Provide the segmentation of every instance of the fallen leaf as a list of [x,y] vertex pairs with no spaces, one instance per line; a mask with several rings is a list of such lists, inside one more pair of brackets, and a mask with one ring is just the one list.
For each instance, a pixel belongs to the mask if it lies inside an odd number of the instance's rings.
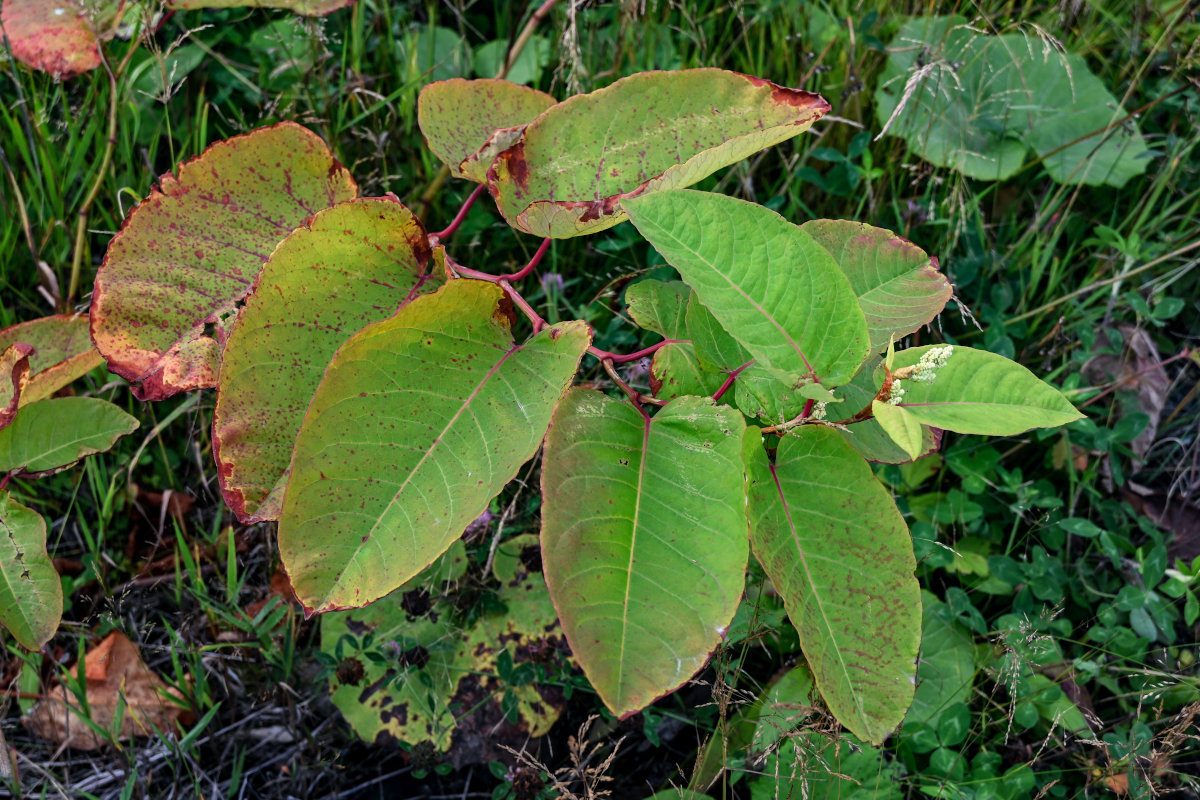
[[[86,696],[89,719],[102,730],[112,731],[120,708],[120,726],[114,738],[120,741],[174,729],[187,711],[170,698],[183,702],[180,694],[171,688],[144,663],[136,646],[121,632],[113,632],[85,655],[81,668],[86,681]],[[27,728],[42,738],[79,750],[96,750],[110,740],[93,730],[83,719],[79,701],[65,686],[57,685],[50,689],[24,721]]]

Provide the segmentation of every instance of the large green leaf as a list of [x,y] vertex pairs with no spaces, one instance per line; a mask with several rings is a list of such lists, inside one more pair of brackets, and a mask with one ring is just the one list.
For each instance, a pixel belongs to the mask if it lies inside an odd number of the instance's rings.
[[409,299],[436,286],[429,273],[430,249],[422,225],[405,206],[392,199],[359,199],[325,209],[284,239],[266,263],[230,334],[223,355],[213,429],[220,482],[226,501],[243,522],[278,518],[293,448],[303,416],[334,352],[350,336],[368,324],[387,318]]
[[27,473],[44,473],[56,471],[71,465],[87,455],[106,451],[121,437],[135,430],[139,424],[136,419],[112,404],[95,398],[67,397],[40,401],[21,408],[11,423],[0,431],[0,474],[18,470]]
[[183,10],[210,8],[278,8],[287,9],[299,14],[310,16],[321,16],[329,14],[336,10],[353,5],[356,0],[166,0],[166,7]]
[[566,238],[608,229],[626,218],[620,207],[624,199],[658,191],[692,185],[721,168],[799,134],[830,109],[828,103],[818,95],[779,86],[764,80],[716,68],[637,73],[589,94],[578,95],[556,105],[529,124],[517,142],[494,160],[487,184],[504,218],[515,228],[539,236]]
[[650,386],[656,398],[668,400],[688,395],[701,396],[712,396],[724,382],[725,376],[702,369],[692,345],[688,343],[673,343],[664,346],[655,352],[650,369]]
[[574,389],[560,402],[548,435],[542,473],[542,545],[546,579],[573,653],[608,709],[624,719],[680,685],[701,669],[732,619],[742,592],[747,557],[744,478],[739,456],[745,421],[733,408],[715,406],[709,398],[678,398],[649,419],[628,403],[591,390]]
[[[994,180],[1009,178],[1020,168],[1030,147],[1047,158],[1045,165],[1052,178],[1058,182],[1121,186],[1148,166],[1148,148],[1132,121],[1106,133],[1097,133],[1126,113],[1079,55],[1059,53],[1055,47],[1031,34],[986,35],[974,31],[962,16],[922,16],[903,25],[897,33],[875,94],[878,121],[883,124],[890,120],[889,134],[903,137],[914,151],[930,162],[957,170],[970,177]],[[1053,151],[1089,134],[1097,134],[1051,155]]]
[[[1060,392],[1036,377],[1026,368],[997,354],[955,345],[945,365],[932,371],[935,377],[929,383],[907,378],[902,381],[903,395],[898,406],[912,419],[923,424],[957,432],[990,435],[1012,435],[1037,427],[1056,427],[1083,417]],[[897,352],[893,364],[893,371],[919,364],[921,358],[935,346],[924,346]],[[882,370],[876,370],[876,385],[882,386]]]
[[478,281],[452,280],[434,294],[417,297],[389,319],[368,326],[345,343],[335,355],[307,411],[297,439],[279,527],[280,552],[299,599],[312,611],[361,606],[385,595],[421,571],[456,539],[538,448],[553,410],[590,342],[590,331],[583,321],[551,325],[520,346],[512,341],[512,306],[499,286]]
[[0,332],[0,352],[18,342],[34,348],[29,360],[29,381],[21,390],[20,404],[24,405],[51,397],[54,393],[101,364],[103,360],[91,341],[88,317],[64,314],[32,320],[12,326]]
[[952,296],[952,288],[944,275],[938,271],[938,261],[915,245],[887,230],[852,221],[820,219],[804,223],[801,228],[829,251],[850,281],[866,317],[872,349],[880,352],[893,338],[898,340],[932,321]]
[[[165,174],[147,199],[135,208],[111,243],[97,278],[91,311],[92,335],[110,370],[135,383],[134,392],[141,399],[159,399],[184,390],[216,386],[221,334],[236,313],[238,304],[250,291],[262,265],[280,241],[317,211],[356,196],[356,185],[319,137],[295,123],[283,123],[215,144],[201,156],[178,167],[178,176]],[[205,333],[206,324],[217,328],[217,339]]]
[[625,203],[625,207],[636,227],[677,270],[720,324],[735,339],[762,365],[779,372],[833,386],[851,379],[871,351],[866,322],[852,286],[831,255],[808,234],[762,206],[722,195],[685,190],[654,193]]
[[496,155],[514,143],[526,125],[557,102],[552,96],[520,84],[498,79],[469,80],[455,78],[428,84],[421,90],[418,100],[418,123],[431,152],[447,165],[455,176],[483,183],[487,181],[487,171]]
[[756,430],[751,429],[744,452],[750,479],[750,538],[756,556],[782,597],[822,696],[835,716],[856,735],[877,745],[901,723],[912,699],[920,631],[920,599],[910,536],[895,503],[857,452],[836,431],[820,426],[805,426],[780,440],[774,465],[768,463]]
[[[755,769],[756,776],[750,784],[750,800],[888,800],[902,800],[906,797],[903,764],[890,759],[886,750],[867,746],[855,736],[843,735],[833,739],[821,731],[805,731],[787,739]],[[962,797],[958,793],[946,797]]]
[[954,621],[949,608],[930,593],[922,591],[923,616],[921,653],[917,671],[917,684],[912,705],[904,721],[906,732],[910,726],[926,724],[936,727],[937,721],[947,708],[957,703],[969,701],[975,674],[974,644],[968,631]]
[[21,645],[36,652],[55,634],[62,614],[63,600],[60,578],[49,557],[46,547],[46,524],[42,517],[34,511],[16,502],[7,491],[0,490],[0,621]]

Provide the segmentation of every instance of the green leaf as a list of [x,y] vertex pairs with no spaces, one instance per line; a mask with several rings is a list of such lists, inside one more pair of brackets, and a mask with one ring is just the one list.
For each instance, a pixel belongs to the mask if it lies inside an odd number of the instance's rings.
[[915,460],[925,453],[924,430],[920,423],[901,406],[874,400],[872,404],[872,411],[875,419],[886,434],[911,460]]
[[778,372],[833,386],[851,379],[870,352],[866,321],[851,284],[830,254],[809,235],[763,206],[722,195],[693,191],[670,191],[647,195],[624,204],[635,226],[679,272],[720,325],[762,365]]
[[[1039,379],[1023,366],[993,353],[955,345],[944,366],[934,370],[934,379],[928,383],[910,379],[902,380],[904,394],[899,405],[910,417],[923,424],[957,432],[990,435],[1013,435],[1037,427],[1057,427],[1083,417],[1060,392]],[[895,371],[916,365],[933,346],[924,346],[897,352],[894,363]],[[882,386],[882,374],[876,372],[876,386]]]
[[750,479],[751,542],[756,556],[784,602],[822,696],[840,722],[863,739],[879,745],[902,721],[913,696],[920,627],[920,597],[911,542],[904,521],[886,489],[876,480],[869,466],[835,430],[819,426],[805,426],[780,440],[774,466],[767,462],[756,431],[748,435],[744,452]]
[[736,339],[727,332],[693,292],[690,298],[686,313],[687,337],[692,343],[702,368],[712,372],[730,372],[751,360],[751,355]]
[[1031,146],[1041,156],[1052,179],[1063,183],[1121,186],[1148,167],[1148,147],[1132,121],[1105,133],[1104,128],[1125,116],[1125,111],[1078,54],[1060,54],[1055,47],[1028,34],[985,35],[972,30],[961,16],[925,16],[906,23],[897,33],[876,91],[877,117],[891,135],[903,137],[914,151],[931,163],[955,169],[970,177],[1003,181],[1020,169]]
[[[360,679],[351,661],[349,673],[331,680],[331,698],[358,736],[371,743],[385,732],[403,743],[429,741],[440,751],[450,751],[455,740],[484,731],[506,737],[516,726],[496,728],[504,695],[513,697],[521,735],[540,736],[546,734],[567,704],[560,690],[540,691],[536,685],[506,686],[494,676],[503,661],[518,671],[530,668],[535,653],[551,657],[562,648],[562,633],[541,572],[532,571],[519,559],[524,549],[538,546],[537,534],[527,534],[503,541],[497,551],[493,573],[501,583],[495,591],[496,608],[478,615],[468,625],[455,605],[465,601],[446,577],[462,573],[466,565],[465,547],[457,540],[442,558],[399,590],[365,608],[321,615],[322,651],[336,659],[356,659],[364,670]],[[408,601],[414,594],[432,605],[426,613],[412,612]],[[361,643],[370,634],[375,644],[358,651],[349,641]]]
[[15,501],[7,491],[0,490],[0,620],[22,646],[34,651],[39,650],[55,633],[62,615],[63,597],[60,578],[51,561],[46,548],[46,523],[39,514]]
[[129,215],[120,233],[112,241],[96,279],[91,315],[93,337],[110,370],[133,382],[135,395],[144,400],[160,399],[185,390],[215,386],[220,355],[219,339],[205,333],[206,324],[226,330],[242,299],[250,292],[260,269],[278,243],[317,211],[356,196],[356,185],[319,137],[295,123],[283,123],[215,144],[197,158],[178,167],[178,176],[163,174],[158,188]]
[[680,281],[665,282],[651,279],[638,282],[627,289],[625,299],[630,316],[642,328],[659,334],[668,339],[687,339],[686,316],[692,291],[686,284]]
[[230,334],[223,355],[213,429],[218,473],[225,500],[243,522],[278,519],[293,446],[305,412],[333,354],[344,341],[368,324],[387,318],[412,297],[437,287],[428,270],[431,252],[421,223],[398,201],[387,199],[358,199],[323,210],[281,242],[265,265]]
[[626,718],[682,684],[703,667],[733,617],[742,593],[747,557],[744,478],[739,456],[744,423],[737,411],[694,396],[676,399],[649,420],[628,403],[591,390],[573,389],[558,406],[547,439],[542,475],[542,539],[545,576],[573,653],[606,706],[617,716]]
[[[914,460],[910,454],[893,440],[877,419],[871,418],[846,426],[842,431],[847,441],[866,459],[873,462],[885,464],[905,464]],[[927,426],[921,426],[921,437],[918,459],[938,450],[941,440],[941,433]]]
[[40,401],[21,408],[9,426],[0,431],[0,473],[16,471],[33,474],[54,472],[69,466],[88,455],[106,451],[120,438],[135,430],[140,425],[136,419],[110,403],[94,398],[66,397]]
[[929,592],[922,592],[923,613],[921,651],[917,672],[917,684],[912,704],[904,721],[905,732],[924,723],[936,728],[941,715],[954,704],[966,702],[970,699],[975,672],[974,647],[970,634],[963,628],[950,620],[948,608]]
[[664,346],[655,352],[651,364],[651,387],[656,398],[668,400],[684,396],[711,396],[718,390],[725,380],[725,376],[702,369],[692,345],[683,343],[673,343]]
[[626,218],[620,207],[624,199],[663,190],[690,186],[721,168],[802,133],[830,109],[828,103],[817,95],[779,86],[767,81],[716,68],[637,73],[589,94],[578,95],[556,105],[528,126],[514,145],[498,155],[487,183],[501,213],[514,228],[541,237],[566,238],[608,229]]
[[355,0],[166,0],[166,8],[185,10],[211,8],[244,8],[251,7],[288,9],[298,14],[310,16],[323,16],[354,4]]
[[517,140],[525,126],[557,102],[552,96],[520,84],[498,79],[469,80],[455,78],[427,84],[418,96],[418,123],[431,152],[450,168],[454,176],[484,183],[487,179],[487,171],[496,155]]
[[901,800],[906,796],[904,791],[905,779],[902,763],[887,757],[884,750],[867,746],[857,737],[844,735],[831,740],[828,734],[818,731],[803,731],[783,741],[777,751],[770,753],[750,784],[750,800],[800,800]]
[[887,230],[852,221],[823,219],[806,222],[801,227],[829,252],[849,279],[866,317],[872,350],[881,351],[892,338],[899,339],[930,323],[943,308],[952,295],[952,288],[944,275],[938,271],[938,261],[915,245]]
[[519,346],[512,341],[512,307],[500,287],[479,281],[452,280],[434,294],[417,297],[389,319],[367,326],[342,346],[332,360],[306,414],[297,439],[279,527],[280,552],[298,598],[312,612],[364,605],[390,592],[426,567],[462,533],[537,449],[549,423],[551,411],[571,379],[591,338],[585,322],[552,325]]
[[88,317],[64,314],[46,317],[14,325],[0,332],[0,352],[16,343],[23,343],[34,348],[29,360],[29,380],[20,393],[20,406],[51,397],[56,392],[101,364],[103,360],[91,340]]

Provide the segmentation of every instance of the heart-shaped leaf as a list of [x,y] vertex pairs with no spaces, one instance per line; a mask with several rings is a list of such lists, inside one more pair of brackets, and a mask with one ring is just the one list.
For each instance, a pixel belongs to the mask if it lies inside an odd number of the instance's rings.
[[303,416],[334,352],[345,340],[368,324],[387,318],[412,297],[437,287],[428,270],[431,252],[423,227],[407,208],[393,199],[357,199],[323,210],[283,240],[267,261],[230,334],[223,354],[214,422],[214,446],[224,498],[243,522],[278,519],[292,451]]
[[938,261],[915,245],[887,230],[852,221],[823,219],[806,222],[800,227],[829,252],[849,279],[866,317],[872,349],[879,352],[893,339],[898,340],[932,321],[952,296],[952,288],[944,275],[938,271]]
[[20,644],[33,651],[39,650],[56,632],[62,614],[63,598],[60,578],[49,557],[46,546],[46,523],[39,514],[15,501],[7,491],[0,490],[0,621]]
[[28,66],[51,74],[57,78],[66,78],[97,68],[101,62],[97,39],[90,20],[75,0],[3,0],[0,10],[0,20],[3,24],[3,34],[15,58]]
[[512,305],[499,287],[482,281],[452,280],[436,293],[415,298],[392,317],[364,328],[337,351],[308,409],[297,439],[279,527],[280,552],[298,598],[312,611],[362,606],[388,593],[424,569],[454,541],[536,451],[549,423],[552,409],[573,376],[591,337],[587,324],[577,321],[550,326],[519,346],[512,341]]
[[542,474],[542,553],[546,579],[573,653],[607,708],[624,719],[682,684],[704,665],[732,619],[742,593],[747,556],[744,478],[739,456],[745,421],[734,409],[715,406],[709,398],[687,397],[673,401],[649,420],[630,404],[588,389],[574,389],[561,401],[548,434]]
[[955,169],[970,177],[993,180],[1010,178],[1022,165],[1031,146],[1041,156],[1052,179],[1063,183],[1121,186],[1147,169],[1148,147],[1132,121],[1105,132],[1109,125],[1125,116],[1125,111],[1079,55],[1065,54],[1025,33],[990,35],[979,33],[961,16],[922,16],[900,27],[876,91],[877,117],[891,135],[903,137],[914,151],[931,163]]
[[719,194],[683,190],[659,192],[625,202],[625,207],[636,227],[677,270],[725,331],[742,345],[760,364],[775,371],[833,387],[852,378],[871,350],[866,321],[852,286],[831,255],[808,234],[762,206]]
[[[317,211],[356,196],[357,187],[320,138],[295,123],[283,123],[215,144],[201,156],[178,167],[178,176],[163,175],[158,189],[134,209],[111,244],[97,278],[91,313],[93,339],[112,371],[133,382],[135,395],[144,400],[164,398],[180,391],[215,386],[221,345],[239,301],[249,293],[262,266],[278,243]],[[206,325],[214,326],[217,339],[205,333]]]
[[520,84],[498,79],[469,80],[456,78],[427,84],[418,96],[418,124],[430,149],[456,176],[482,183],[486,182],[487,171],[496,155],[513,144],[527,124],[556,103],[552,96]]
[[242,8],[251,7],[287,9],[299,14],[310,16],[322,16],[354,4],[356,0],[166,0],[166,8],[185,10],[211,8]]
[[633,74],[595,92],[576,96],[554,106],[528,125],[516,143],[498,155],[488,176],[489,189],[505,219],[516,229],[542,237],[566,238],[605,230],[624,220],[621,200],[661,190],[690,186],[723,167],[800,134],[829,110],[829,104],[818,95],[779,86],[768,81],[715,68]]
[[88,317],[63,314],[38,319],[12,326],[0,332],[0,350],[19,342],[33,347],[29,362],[29,379],[21,394],[20,404],[24,405],[51,397],[56,392],[101,364],[103,360],[91,341]]
[[[901,379],[903,393],[898,404],[910,418],[923,424],[957,432],[990,435],[1013,435],[1037,427],[1057,427],[1084,417],[1059,391],[1039,379],[1023,366],[996,354],[954,345],[942,366],[931,366],[917,372],[935,376],[927,382],[917,378]],[[893,364],[893,372],[923,364],[922,359],[936,346],[924,346],[897,352]],[[876,386],[882,386],[881,370],[876,370]]]
[[85,456],[106,451],[121,437],[135,430],[139,424],[136,419],[110,403],[94,398],[66,397],[40,401],[21,408],[11,423],[0,431],[0,474],[14,471],[35,474],[57,471],[73,464]]
[[755,554],[785,604],[819,688],[834,716],[856,735],[877,745],[901,723],[912,699],[921,622],[919,587],[915,577],[915,559],[907,527],[888,491],[875,478],[869,466],[836,430],[808,424],[780,440],[774,464],[767,462],[756,428],[749,431],[744,451],[750,482],[751,543]]

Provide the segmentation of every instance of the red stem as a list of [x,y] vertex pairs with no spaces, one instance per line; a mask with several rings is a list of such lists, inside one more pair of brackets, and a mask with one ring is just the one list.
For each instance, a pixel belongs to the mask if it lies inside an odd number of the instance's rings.
[[429,240],[442,240],[452,235],[460,226],[465,219],[468,213],[478,198],[486,188],[485,184],[479,184],[466,199],[459,211],[448,226],[443,230],[429,235]]
[[650,417],[641,404],[641,395],[630,387],[625,381],[621,379],[610,359],[604,359],[601,363],[612,380],[619,386],[642,416],[645,421],[649,423]]
[[535,333],[539,332],[548,325],[524,299],[517,290],[504,280],[498,280],[497,283],[506,293],[513,302],[527,317],[531,321]]
[[718,401],[723,395],[733,384],[740,373],[756,362],[752,359],[731,372],[723,383],[713,395],[714,402]]
[[12,476],[12,473],[8,473],[3,476],[3,478],[0,478],[0,491],[3,491],[7,486]]
[[545,239],[527,265],[517,272],[500,275],[496,275],[464,267],[456,263],[453,265],[455,272],[473,279],[496,283],[503,281],[517,281],[529,275],[538,265],[548,250],[552,240]]
[[587,352],[594,356],[602,361],[607,360],[617,363],[628,363],[652,354],[668,344],[677,343],[688,344],[691,340],[683,340],[665,339],[659,343],[630,354],[622,355],[602,350],[593,346],[589,347]]

